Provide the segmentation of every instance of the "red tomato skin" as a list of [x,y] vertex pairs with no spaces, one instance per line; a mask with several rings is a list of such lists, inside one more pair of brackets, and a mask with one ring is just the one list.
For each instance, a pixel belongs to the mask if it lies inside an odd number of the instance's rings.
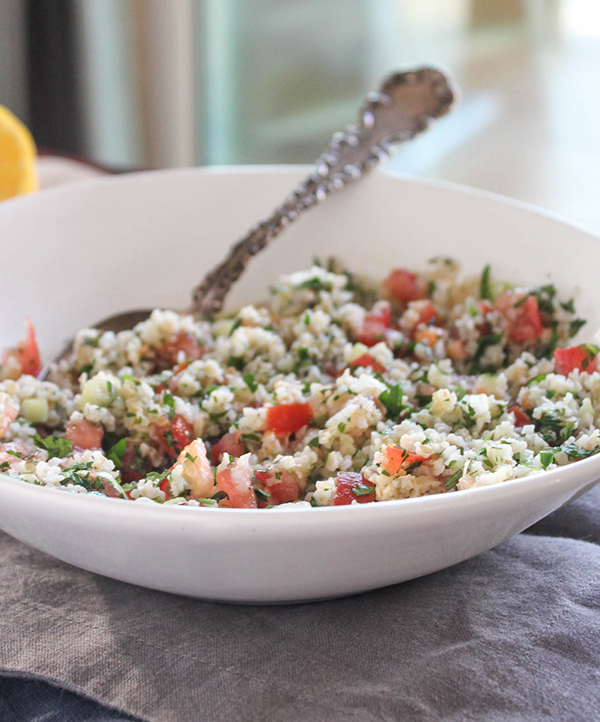
[[103,486],[102,490],[104,494],[108,497],[113,498],[118,498],[120,497],[119,493],[108,481],[102,480],[102,486]]
[[386,368],[373,359],[371,355],[365,353],[355,360],[349,364],[349,368],[360,367],[370,367],[374,371],[380,373],[384,373]]
[[388,446],[385,451],[386,459],[384,466],[385,471],[392,475],[396,475],[402,469],[407,469],[416,463],[425,461],[425,457],[407,452],[406,450]]
[[[186,446],[194,439],[193,426],[182,416],[178,414],[171,419],[170,424],[159,429],[157,435],[158,442],[166,454],[172,457],[176,457],[181,451]],[[173,445],[170,445],[164,437],[170,431],[173,437]]]
[[312,409],[308,403],[293,403],[274,406],[267,409],[266,424],[266,430],[274,432],[278,436],[285,436],[298,431],[309,423],[313,416]]
[[225,492],[228,496],[231,507],[236,508],[257,508],[256,496],[251,481],[251,471],[249,466],[243,470],[235,467],[240,463],[237,459],[232,464],[221,471],[217,475],[217,485],[218,489]]
[[[202,354],[202,349],[196,338],[182,330],[173,340],[166,343],[157,351],[156,360],[158,368],[168,368],[178,364],[179,353],[183,351],[185,358],[183,363],[201,358]],[[179,364],[178,368],[184,364]]]
[[394,300],[403,305],[405,305],[412,301],[420,300],[426,298],[426,290],[423,284],[415,274],[405,269],[394,269],[383,283],[385,287]]
[[362,330],[357,336],[357,340],[365,345],[370,347],[384,340],[386,331],[391,327],[391,321],[392,313],[391,304],[387,301],[377,301],[370,311],[366,314]]
[[280,473],[280,477],[278,480],[275,474],[265,471],[255,471],[255,478],[262,483],[267,488],[271,495],[270,502],[276,504],[294,502],[299,500],[300,496],[300,489],[297,479],[290,473],[285,471]]
[[432,302],[428,300],[423,306],[419,313],[419,319],[418,324],[428,324],[432,323],[438,325],[440,321],[439,316]]
[[16,347],[5,351],[3,355],[3,362],[6,363],[10,358],[14,358],[20,364],[21,370],[21,375],[27,375],[37,376],[41,368],[40,356],[33,324],[27,319],[26,324],[27,330],[25,338],[20,341]]
[[576,369],[590,373],[597,371],[597,357],[590,361],[588,355],[578,346],[561,349],[556,349],[554,352],[555,367],[556,373],[568,376],[570,372]]
[[101,426],[93,424],[86,419],[81,419],[80,421],[67,424],[65,433],[65,437],[71,441],[75,447],[82,449],[95,449],[100,448],[104,432]]
[[231,457],[236,458],[242,456],[245,452],[245,447],[243,443],[240,439],[241,433],[238,431],[233,433],[227,433],[215,444],[211,447],[211,463],[216,466],[221,462],[224,453],[228,453]]
[[509,334],[510,340],[519,343],[533,342],[538,340],[543,332],[544,328],[539,312],[537,300],[535,296],[528,296],[523,305],[518,307],[517,311],[519,311],[511,327]]
[[494,304],[494,308],[505,316],[508,326],[507,331],[509,340],[515,343],[532,343],[538,341],[544,330],[544,326],[539,311],[537,300],[535,296],[530,296],[518,298],[511,291],[507,291],[498,298]]
[[529,415],[518,406],[514,406],[508,409],[508,413],[513,413],[515,417],[515,427],[520,428],[526,425],[534,424]]
[[[364,478],[362,474],[353,472],[339,472],[337,475],[336,486],[336,490],[334,498],[334,505],[348,505],[355,501],[361,504],[367,503],[375,501],[375,486]],[[357,496],[353,493],[353,489],[360,485],[371,486],[373,489],[373,493]]]
[[170,495],[170,483],[168,477],[164,479],[159,483],[159,488],[165,495],[165,500],[169,499]]

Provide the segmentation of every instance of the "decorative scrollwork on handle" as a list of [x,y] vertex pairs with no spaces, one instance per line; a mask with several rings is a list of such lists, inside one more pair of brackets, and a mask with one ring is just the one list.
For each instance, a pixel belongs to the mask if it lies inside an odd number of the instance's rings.
[[303,213],[335,192],[358,180],[390,157],[399,143],[413,138],[425,130],[431,122],[447,113],[456,97],[449,77],[436,68],[424,67],[393,74],[386,79],[378,92],[369,94],[360,110],[357,124],[348,126],[345,130],[334,134],[309,175],[268,218],[251,229],[246,236],[233,246],[225,260],[210,272],[194,291],[191,314],[209,319],[221,310],[227,293],[241,275],[251,259],[264,248]]

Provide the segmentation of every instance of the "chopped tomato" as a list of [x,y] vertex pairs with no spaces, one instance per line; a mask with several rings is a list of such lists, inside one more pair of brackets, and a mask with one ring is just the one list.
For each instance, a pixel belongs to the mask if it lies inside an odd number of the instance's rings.
[[159,367],[164,368],[168,368],[178,363],[179,355],[182,351],[184,355],[184,361],[197,360],[202,356],[202,349],[197,339],[192,335],[182,331],[173,340],[166,343],[157,351],[156,362]]
[[408,304],[410,302],[426,298],[426,288],[423,282],[413,273],[405,269],[394,269],[384,282],[384,286],[393,298],[402,305]]
[[533,423],[532,420],[528,414],[524,412],[519,406],[514,406],[508,409],[508,413],[513,413],[515,417],[515,426],[519,428]]
[[597,370],[597,355],[595,354],[596,348],[591,346],[583,345],[561,349],[554,350],[554,357],[556,373],[568,376],[570,372],[576,369],[592,373]]
[[85,419],[67,424],[65,435],[66,438],[72,441],[73,445],[82,449],[93,449],[100,448],[103,436],[103,429],[100,425],[94,424]]
[[493,306],[492,305],[489,301],[485,300],[481,300],[479,303],[480,305],[480,309],[481,313],[484,317],[493,310]]
[[425,457],[410,453],[404,449],[400,449],[395,447],[387,446],[385,451],[386,459],[383,467],[386,472],[393,476],[398,474],[402,470],[406,472],[410,471],[415,465],[419,465],[426,460]]
[[498,298],[494,305],[495,309],[503,313],[507,321],[509,340],[518,343],[536,342],[545,330],[539,311],[537,299],[534,295],[518,298],[511,291],[507,291]]
[[165,477],[159,484],[159,488],[165,495],[166,499],[169,499],[170,495],[170,482],[168,477]]
[[308,403],[293,403],[274,406],[267,409],[266,424],[266,430],[274,432],[277,436],[284,436],[296,432],[309,423],[313,415],[311,407]]
[[414,338],[415,342],[419,343],[423,343],[433,348],[436,344],[440,338],[435,328],[425,327],[427,328],[420,328],[415,331]]
[[161,427],[158,431],[158,442],[167,455],[174,457],[177,456],[184,447],[192,441],[194,437],[193,426],[181,415],[178,414],[173,416],[168,426]]
[[262,483],[267,488],[271,495],[271,503],[285,503],[298,501],[300,497],[300,488],[297,479],[289,472],[285,471],[274,473],[267,471],[255,471],[255,478]]
[[95,481],[101,483],[103,493],[108,497],[115,498],[119,498],[120,495],[116,488],[109,482],[105,480],[96,477]]
[[440,318],[432,302],[430,301],[424,301],[420,303],[419,313],[419,317],[418,324],[439,324]]
[[257,508],[257,501],[251,481],[252,473],[248,460],[248,454],[240,458],[235,460],[228,466],[217,474],[217,487],[227,494],[230,503],[233,508]]
[[241,432],[237,431],[233,433],[226,433],[217,443],[212,446],[211,453],[211,463],[214,465],[218,465],[221,461],[224,453],[228,453],[232,457],[237,458],[241,456],[245,453],[245,447],[242,441],[240,440]]
[[539,312],[537,300],[535,296],[528,296],[523,304],[516,309],[518,313],[511,327],[509,334],[509,339],[517,343],[521,343],[537,341],[543,332],[544,328]]
[[452,339],[447,342],[446,347],[447,354],[451,359],[456,360],[464,360],[466,357],[466,350],[462,341],[457,339]]
[[4,351],[2,363],[6,364],[11,359],[16,360],[20,367],[20,374],[23,375],[27,374],[35,376],[39,373],[41,366],[40,357],[35,334],[35,330],[31,322],[28,319],[26,323],[27,331],[25,338],[21,340],[15,348]]
[[384,340],[386,331],[390,328],[392,315],[391,304],[387,301],[378,301],[373,306],[371,310],[366,314],[362,330],[357,337],[358,341],[370,347]]
[[15,421],[18,416],[19,411],[16,407],[9,403],[5,403],[2,409],[2,412],[0,416],[0,438],[2,438],[10,426],[13,421]]
[[334,505],[348,505],[355,501],[362,504],[375,501],[375,486],[369,481],[364,478],[362,474],[353,472],[341,472],[337,473],[336,490],[334,497]]
[[349,365],[350,368],[359,367],[369,367],[373,369],[373,371],[380,373],[385,373],[385,367],[373,359],[371,355],[365,353],[358,358],[351,362]]

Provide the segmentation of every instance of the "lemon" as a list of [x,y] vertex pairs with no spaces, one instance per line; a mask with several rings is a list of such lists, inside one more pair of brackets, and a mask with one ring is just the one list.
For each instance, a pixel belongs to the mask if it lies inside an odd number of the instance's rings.
[[0,201],[22,194],[34,192],[38,188],[36,169],[36,150],[34,141],[29,131],[18,118],[5,107],[0,105]]

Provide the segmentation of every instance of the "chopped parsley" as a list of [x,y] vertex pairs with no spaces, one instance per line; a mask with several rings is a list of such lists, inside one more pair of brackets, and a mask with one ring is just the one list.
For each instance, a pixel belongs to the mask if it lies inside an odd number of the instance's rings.
[[116,469],[122,469],[122,460],[126,451],[127,442],[127,438],[122,438],[113,445],[109,450],[107,454],[107,458],[112,461]]
[[446,490],[448,491],[455,487],[458,483],[461,477],[463,472],[462,470],[459,470],[456,472],[446,480],[445,485]]
[[231,337],[236,330],[241,326],[242,322],[242,321],[238,316],[233,322],[230,330],[228,335]]
[[402,389],[400,384],[396,384],[382,392],[379,396],[379,399],[386,409],[388,417],[393,420],[397,420],[404,410],[409,408],[402,403],[403,396]]
[[48,436],[44,439],[38,434],[36,434],[33,440],[37,447],[44,449],[48,452],[48,458],[62,458],[70,455],[73,447],[72,441],[63,437],[53,436]]
[[169,407],[168,418],[171,419],[175,413],[175,400],[173,396],[167,391],[165,391],[163,397],[163,404]]
[[246,363],[245,359],[242,357],[238,357],[232,356],[228,359],[227,363],[234,368],[239,371],[243,369]]
[[244,382],[252,394],[256,392],[258,388],[258,384],[256,383],[255,378],[253,374],[247,374],[242,377]]
[[475,374],[483,370],[481,364],[481,360],[484,355],[487,348],[498,344],[502,342],[503,338],[502,334],[496,333],[480,337],[472,361],[470,372],[471,374]]
[[359,497],[368,495],[373,494],[375,490],[374,486],[365,482],[363,482],[356,485],[352,488],[352,492],[355,496]]
[[569,328],[569,332],[570,338],[573,338],[579,331],[587,322],[585,320],[577,318],[570,322]]
[[485,266],[481,275],[480,284],[480,298],[483,300],[493,300],[492,293],[491,284],[490,280],[491,268],[489,264]]

